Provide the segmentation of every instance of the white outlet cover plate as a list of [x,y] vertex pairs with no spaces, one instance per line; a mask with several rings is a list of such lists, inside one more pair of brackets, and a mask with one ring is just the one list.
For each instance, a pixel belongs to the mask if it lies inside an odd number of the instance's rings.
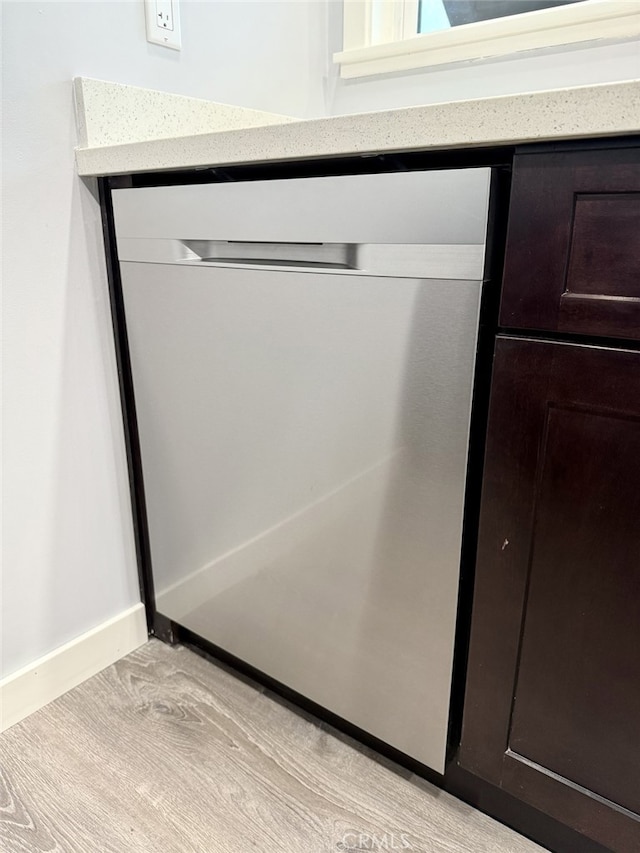
[[146,25],[146,36],[148,42],[164,46],[176,50],[181,50],[180,9],[179,0],[144,0]]

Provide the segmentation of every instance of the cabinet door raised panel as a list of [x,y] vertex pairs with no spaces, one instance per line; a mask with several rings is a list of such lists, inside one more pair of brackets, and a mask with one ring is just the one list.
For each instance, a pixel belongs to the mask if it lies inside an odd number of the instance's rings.
[[522,154],[515,157],[510,220],[507,243],[500,321],[502,327],[640,339],[640,148],[623,148],[539,154]]
[[498,339],[494,367],[465,710],[460,762],[464,767],[618,853],[640,850],[640,352],[503,337]]

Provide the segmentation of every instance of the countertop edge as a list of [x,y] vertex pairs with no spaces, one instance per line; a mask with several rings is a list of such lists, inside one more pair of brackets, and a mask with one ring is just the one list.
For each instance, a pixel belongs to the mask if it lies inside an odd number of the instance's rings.
[[487,147],[566,139],[627,135],[640,132],[640,79],[620,82],[536,92],[315,119],[114,145],[75,149],[78,173],[85,177],[211,167],[244,163],[260,163],[317,158],[327,158],[380,152]]

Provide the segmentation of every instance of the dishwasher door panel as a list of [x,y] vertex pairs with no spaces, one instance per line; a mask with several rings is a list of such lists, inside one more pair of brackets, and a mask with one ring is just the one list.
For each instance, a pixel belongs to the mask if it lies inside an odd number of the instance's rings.
[[394,243],[485,244],[490,169],[476,168],[296,178],[118,189],[113,194],[114,213],[119,237],[134,238],[245,241],[290,241],[300,243]]
[[481,283],[278,269],[250,269],[211,265],[177,267],[171,264],[123,262],[121,268],[158,611],[326,708],[438,771],[444,770],[455,625],[467,451]]

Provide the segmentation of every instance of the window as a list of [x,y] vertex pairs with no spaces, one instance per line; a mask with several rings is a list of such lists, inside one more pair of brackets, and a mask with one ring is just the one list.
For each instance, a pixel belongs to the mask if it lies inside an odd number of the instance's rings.
[[344,50],[333,57],[341,66],[341,76],[348,78],[474,59],[505,55],[525,50],[599,39],[634,37],[640,36],[640,0],[344,0]]
[[417,20],[417,34],[432,32],[456,26],[461,26],[518,14],[566,5],[585,0],[419,0]]

